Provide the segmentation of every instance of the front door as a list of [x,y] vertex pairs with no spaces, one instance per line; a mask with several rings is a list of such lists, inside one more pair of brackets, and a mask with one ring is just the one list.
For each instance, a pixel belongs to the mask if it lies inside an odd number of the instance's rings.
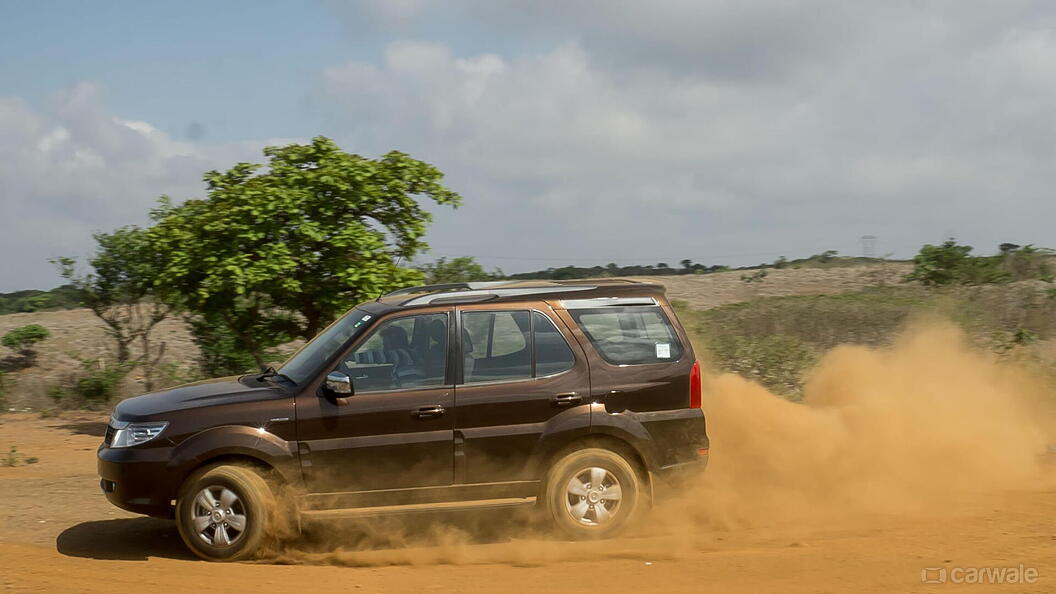
[[465,461],[455,466],[461,471],[455,482],[476,483],[534,480],[529,464],[545,433],[557,429],[553,423],[561,416],[560,431],[586,429],[589,425],[589,379],[587,362],[577,344],[568,342],[548,312],[526,309],[498,309],[460,311],[461,333],[461,381],[456,388],[456,446]]
[[331,371],[339,371],[352,377],[354,394],[343,398],[327,397],[318,392],[298,396],[297,408],[299,441],[302,445],[302,463],[309,492],[332,493],[451,485],[453,478],[453,418],[454,392],[448,352],[451,328],[451,311],[440,309],[431,312],[384,318],[352,348]]

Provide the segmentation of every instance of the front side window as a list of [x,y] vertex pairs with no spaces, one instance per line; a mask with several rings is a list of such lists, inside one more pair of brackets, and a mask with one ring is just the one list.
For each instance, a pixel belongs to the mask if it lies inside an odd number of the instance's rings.
[[568,311],[603,358],[612,365],[627,365],[672,362],[682,358],[682,347],[669,321],[659,306],[628,306],[573,310]]
[[444,385],[446,373],[448,328],[448,314],[441,313],[406,316],[382,322],[369,337],[350,354],[342,364],[340,370],[352,377],[356,393]]

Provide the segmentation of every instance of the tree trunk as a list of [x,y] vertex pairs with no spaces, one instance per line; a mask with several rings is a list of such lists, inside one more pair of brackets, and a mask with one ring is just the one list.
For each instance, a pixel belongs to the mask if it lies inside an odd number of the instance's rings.
[[129,361],[131,357],[129,346],[132,340],[114,336],[117,343],[117,352],[116,354],[118,363],[125,363]]
[[316,336],[320,329],[320,323],[321,313],[313,307],[302,310],[302,315],[304,315],[306,320],[305,335],[305,340],[310,340]]

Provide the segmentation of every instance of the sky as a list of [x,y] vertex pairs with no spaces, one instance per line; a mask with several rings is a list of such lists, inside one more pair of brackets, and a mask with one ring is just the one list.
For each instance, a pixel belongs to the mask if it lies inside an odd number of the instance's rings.
[[678,263],[745,265],[833,251],[860,256],[862,235],[877,236],[875,254],[909,258],[923,245],[952,237],[990,254],[1003,242],[1056,247],[1056,28],[1056,4],[1043,1],[998,0],[779,1],[631,0],[392,0],[105,2],[8,0],[0,3],[0,291],[54,287],[61,282],[49,258],[91,255],[94,233],[146,222],[148,212],[162,194],[179,200],[203,196],[203,172],[262,160],[261,148],[326,135],[350,152],[375,157],[395,148],[439,167],[465,202],[458,210],[435,208],[425,260],[466,255],[509,273],[568,265]]

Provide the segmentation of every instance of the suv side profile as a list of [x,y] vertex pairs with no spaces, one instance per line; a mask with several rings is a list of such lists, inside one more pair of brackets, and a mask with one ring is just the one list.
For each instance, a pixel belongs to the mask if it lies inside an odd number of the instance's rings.
[[97,458],[102,490],[112,503],[129,511],[176,520],[182,539],[195,554],[207,560],[234,561],[253,556],[289,513],[306,522],[329,517],[535,506],[572,539],[606,538],[623,530],[670,480],[705,467],[709,445],[701,403],[701,375],[691,345],[659,285],[625,281],[463,283],[407,288],[355,307],[306,344],[277,370],[199,382],[124,400],[115,408]]

